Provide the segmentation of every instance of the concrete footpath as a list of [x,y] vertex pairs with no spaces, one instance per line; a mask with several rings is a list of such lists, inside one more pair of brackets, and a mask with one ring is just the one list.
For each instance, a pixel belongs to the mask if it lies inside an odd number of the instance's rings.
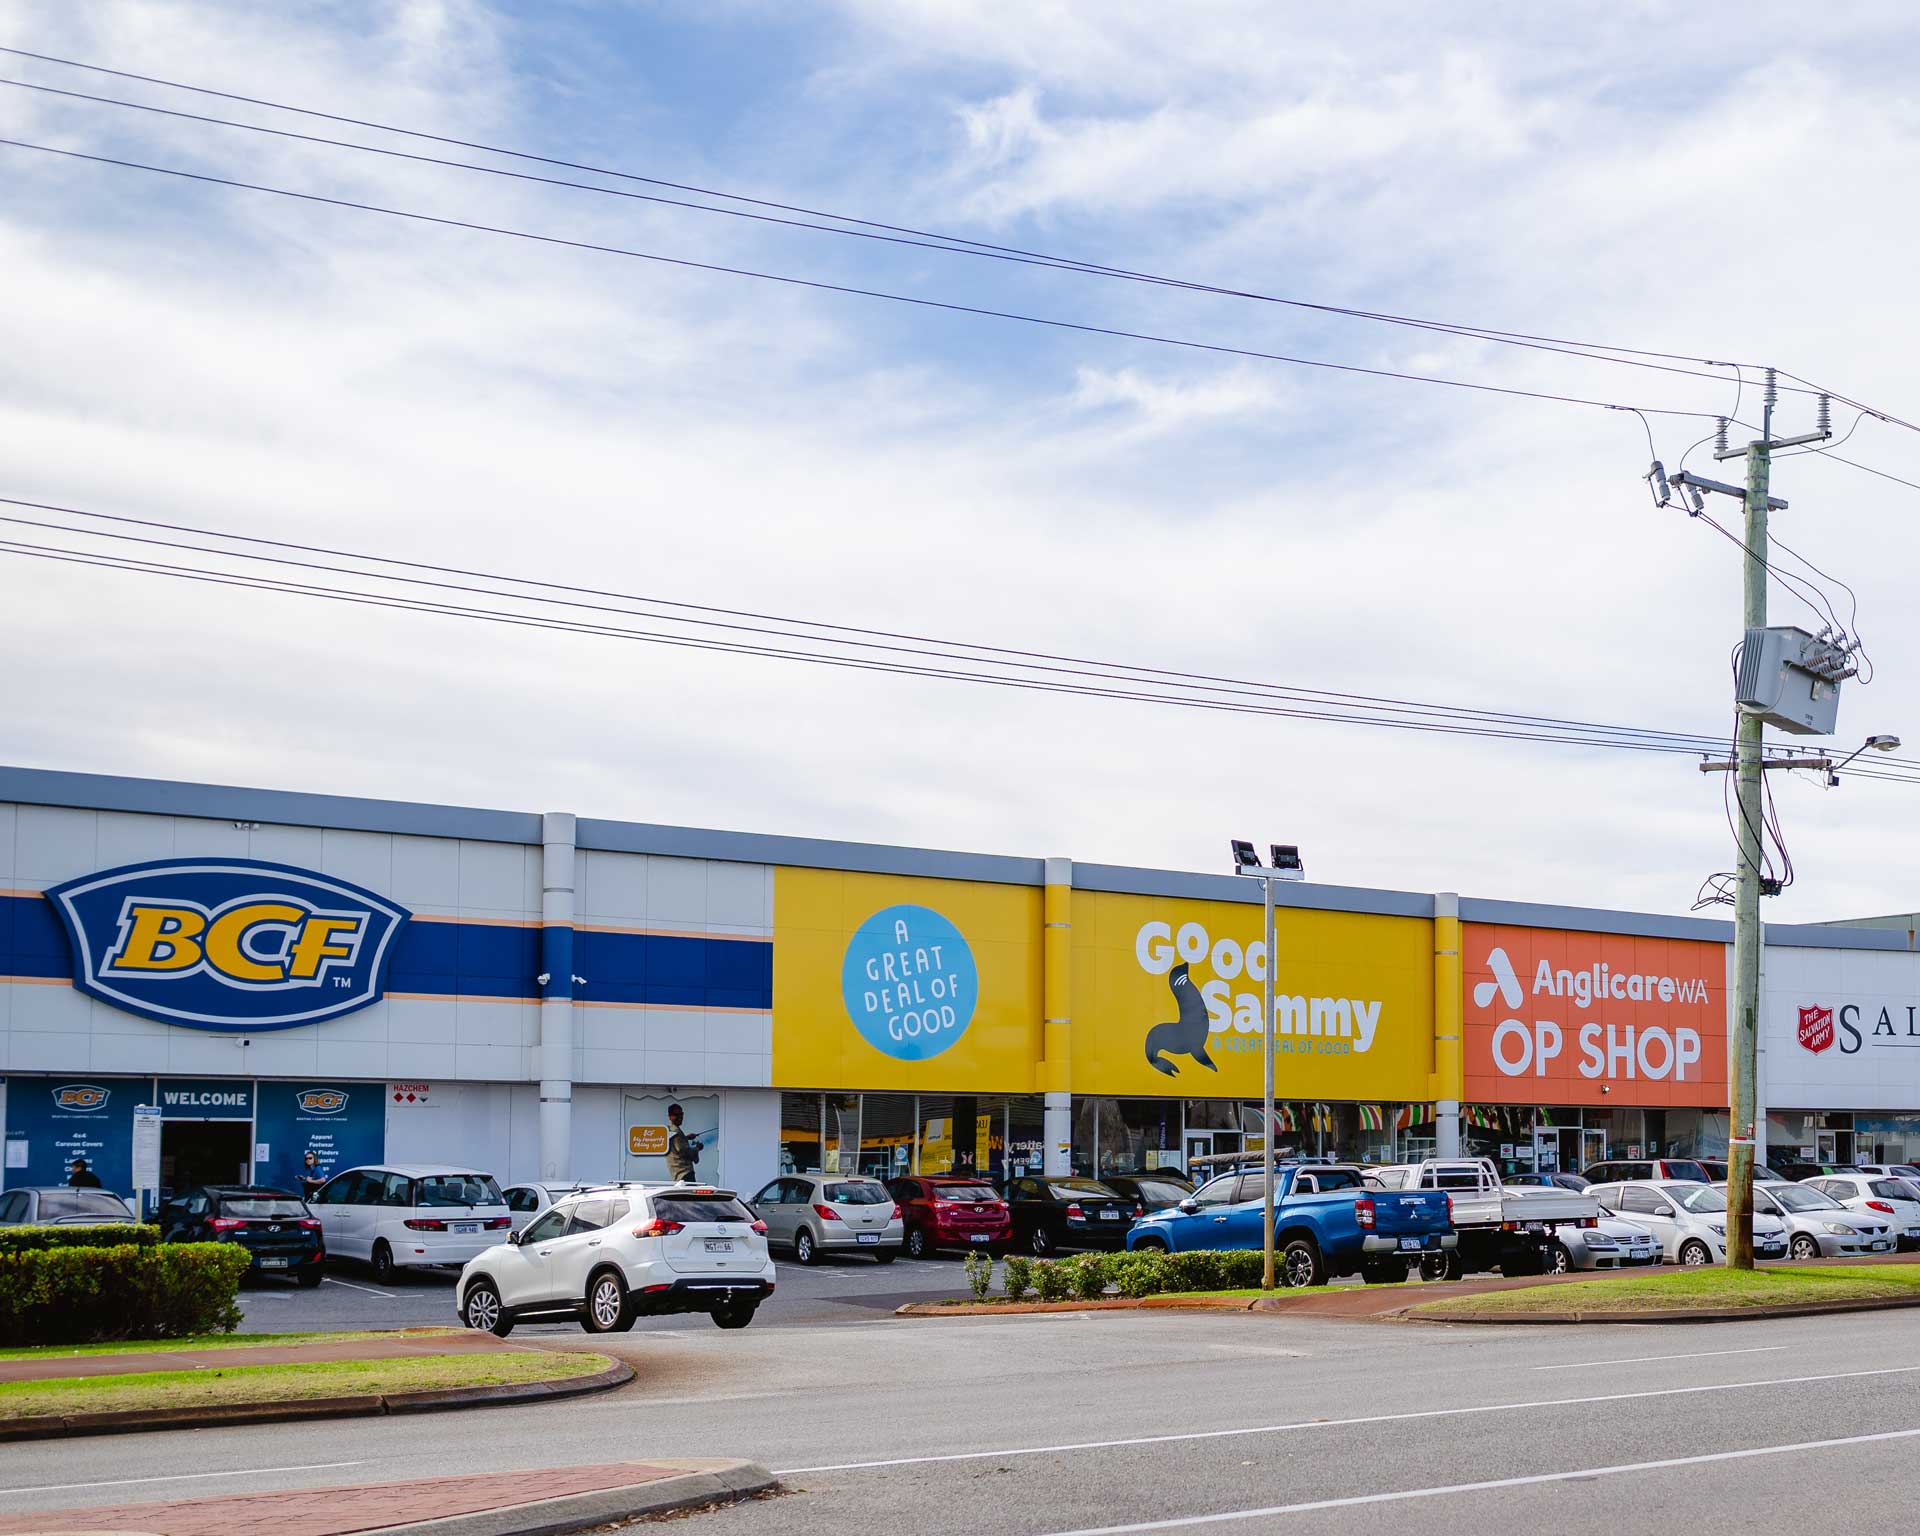
[[425,1533],[429,1526],[435,1536],[549,1536],[634,1517],[724,1502],[772,1491],[776,1482],[762,1467],[741,1460],[671,1459],[302,1489],[163,1502],[47,1511],[0,1517],[0,1536],[64,1532],[150,1533],[154,1536],[349,1536],[357,1532]]

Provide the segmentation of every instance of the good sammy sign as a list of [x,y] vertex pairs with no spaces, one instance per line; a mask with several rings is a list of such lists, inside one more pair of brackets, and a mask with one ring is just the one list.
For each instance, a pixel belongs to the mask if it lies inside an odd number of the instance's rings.
[[1724,1098],[1726,1075],[1725,948],[1720,944],[1467,924],[1463,933],[1463,958],[1466,1088],[1469,1099],[1606,1104],[1710,1104]]

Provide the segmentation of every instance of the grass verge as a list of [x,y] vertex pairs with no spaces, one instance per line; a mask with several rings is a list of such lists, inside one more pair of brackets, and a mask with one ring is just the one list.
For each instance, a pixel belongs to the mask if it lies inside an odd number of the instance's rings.
[[1649,1311],[1702,1310],[1909,1297],[1920,1301],[1920,1266],[1867,1265],[1745,1271],[1712,1267],[1671,1271],[1643,1276],[1518,1289],[1437,1300],[1411,1309],[1422,1317],[1521,1317],[1546,1314],[1626,1314]]
[[0,1423],[31,1417],[164,1408],[178,1410],[237,1403],[284,1402],[327,1397],[360,1396],[442,1388],[567,1380],[606,1370],[612,1363],[607,1357],[589,1352],[530,1350],[505,1353],[430,1356],[394,1360],[319,1362],[71,1378],[0,1385]]
[[265,1334],[213,1334],[179,1338],[120,1341],[83,1345],[62,1345],[0,1349],[0,1360],[55,1358],[248,1347],[270,1347],[316,1342],[340,1342],[393,1337],[403,1334],[410,1338],[429,1338],[436,1334],[458,1335],[465,1331],[457,1327],[327,1332],[326,1331]]

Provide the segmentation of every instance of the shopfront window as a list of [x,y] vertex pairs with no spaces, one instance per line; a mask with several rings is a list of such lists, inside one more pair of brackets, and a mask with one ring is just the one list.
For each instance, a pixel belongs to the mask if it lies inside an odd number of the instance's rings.
[[851,1173],[856,1171],[860,1138],[861,1094],[827,1094],[822,1096],[823,1111],[824,1163],[823,1172]]
[[784,1174],[822,1172],[821,1097],[818,1093],[798,1093],[786,1092],[781,1095],[781,1126],[780,1171]]
[[859,1154],[856,1171],[870,1177],[883,1179],[907,1174],[910,1170],[915,1134],[915,1099],[913,1095],[871,1093],[863,1096],[860,1115]]
[[1856,1160],[1880,1164],[1912,1163],[1920,1154],[1920,1115],[1878,1115],[1858,1114],[1855,1118]]
[[1143,1099],[1104,1099],[1097,1101],[1100,1108],[1098,1134],[1098,1176],[1141,1173],[1180,1167],[1181,1103],[1177,1100]]

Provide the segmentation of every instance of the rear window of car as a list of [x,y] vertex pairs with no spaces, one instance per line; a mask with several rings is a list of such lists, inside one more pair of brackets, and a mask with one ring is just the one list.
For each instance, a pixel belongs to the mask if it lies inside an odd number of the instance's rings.
[[830,1182],[825,1188],[825,1197],[828,1203],[865,1206],[890,1203],[893,1197],[881,1183],[867,1181]]
[[1666,1160],[1664,1164],[1667,1179],[1694,1181],[1704,1183],[1709,1182],[1705,1168],[1698,1162],[1689,1160]]
[[1166,1203],[1177,1203],[1193,1192],[1187,1186],[1166,1181],[1144,1179],[1137,1182],[1136,1186],[1142,1199]]
[[1873,1182],[1870,1186],[1873,1194],[1888,1199],[1910,1200],[1914,1197],[1912,1190],[1900,1179],[1881,1179]]
[[1119,1200],[1119,1196],[1106,1186],[1091,1180],[1049,1181],[1049,1187],[1055,1199],[1070,1202],[1087,1199]]
[[1446,1190],[1474,1190],[1480,1188],[1481,1174],[1477,1167],[1443,1167],[1428,1170],[1422,1181],[1424,1187]]
[[938,1201],[978,1202],[996,1200],[999,1196],[990,1188],[983,1185],[933,1185],[931,1189],[932,1197]]
[[468,1173],[422,1177],[417,1182],[417,1204],[421,1207],[466,1207],[504,1204],[503,1197],[492,1176]]
[[701,1195],[678,1195],[667,1192],[657,1192],[651,1198],[656,1216],[688,1224],[701,1223],[746,1222],[753,1219],[741,1202],[731,1196]]
[[221,1201],[220,1210],[223,1215],[244,1219],[301,1218],[307,1214],[303,1203],[296,1199],[256,1198],[229,1198]]

